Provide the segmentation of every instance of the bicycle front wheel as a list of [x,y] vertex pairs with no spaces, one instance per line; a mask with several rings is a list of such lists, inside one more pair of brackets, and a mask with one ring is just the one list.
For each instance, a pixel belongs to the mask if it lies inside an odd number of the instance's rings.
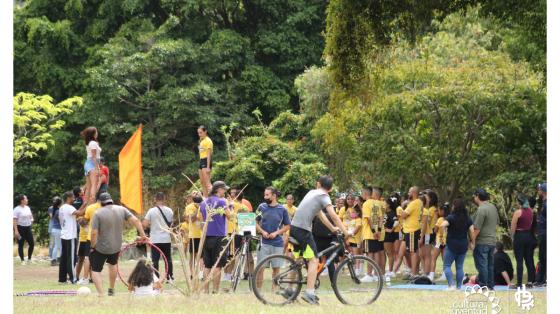
[[296,299],[302,288],[302,277],[301,266],[292,258],[282,255],[270,255],[258,263],[252,276],[251,281],[253,292],[258,299],[265,304],[276,305],[284,305],[291,302]]
[[[380,269],[376,262],[370,258],[365,256],[353,256],[344,260],[335,271],[333,288],[336,295],[340,302],[350,305],[365,305],[373,303],[379,296],[383,286],[383,282]],[[360,273],[367,274],[361,278],[359,276]]]
[[240,280],[243,275],[244,270],[246,261],[246,255],[242,254],[241,253],[237,259],[234,271],[232,278],[232,292],[235,292],[239,283]]

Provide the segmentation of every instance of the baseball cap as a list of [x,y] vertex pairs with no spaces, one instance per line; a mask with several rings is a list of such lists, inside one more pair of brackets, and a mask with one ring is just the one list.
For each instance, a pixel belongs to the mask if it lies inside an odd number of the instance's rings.
[[222,188],[229,191],[230,187],[226,185],[227,184],[223,181],[215,181],[212,186],[212,190],[215,191],[219,188]]
[[539,184],[538,185],[538,189],[546,193],[547,191],[547,186],[546,182],[544,182]]
[[99,194],[99,200],[102,205],[104,205],[108,203],[113,203],[113,202],[112,198],[110,194],[106,192]]

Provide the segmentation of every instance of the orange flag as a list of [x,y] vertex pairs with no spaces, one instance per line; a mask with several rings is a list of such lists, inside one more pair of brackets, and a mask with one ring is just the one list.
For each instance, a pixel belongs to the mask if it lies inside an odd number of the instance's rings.
[[120,190],[121,204],[141,215],[143,213],[142,198],[142,147],[141,143],[142,133],[142,124],[138,128],[128,141],[119,154],[119,170]]

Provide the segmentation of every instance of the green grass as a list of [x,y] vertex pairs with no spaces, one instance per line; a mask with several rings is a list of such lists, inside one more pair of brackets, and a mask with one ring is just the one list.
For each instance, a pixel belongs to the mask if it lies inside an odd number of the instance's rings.
[[[146,298],[137,298],[129,295],[124,285],[117,279],[116,290],[118,294],[114,297],[97,297],[95,293],[85,297],[72,296],[14,297],[14,312],[19,313],[73,313],[77,312],[90,313],[141,313],[156,312],[183,313],[187,312],[222,313],[329,313],[371,312],[400,313],[449,313],[453,303],[464,301],[464,294],[460,292],[404,290],[384,288],[378,300],[373,305],[358,307],[344,306],[329,290],[328,277],[321,277],[322,284],[318,291],[321,298],[321,306],[309,306],[302,301],[282,307],[274,307],[261,304],[249,290],[247,281],[242,281],[237,293],[221,293],[217,295],[198,295],[187,298],[167,284],[163,295]],[[57,283],[58,268],[49,266],[45,261],[35,265],[20,266],[19,262],[14,264],[14,293],[36,290],[76,290],[77,286],[61,285]],[[518,312],[514,297],[515,291],[496,292],[504,313],[514,313]],[[535,297],[535,307],[530,313],[546,313],[546,292],[533,292]],[[175,267],[176,284],[181,286],[185,285],[177,258]],[[465,271],[469,273],[476,272],[470,252],[465,263]],[[127,274],[134,265],[134,260],[122,263],[123,273]],[[108,280],[106,270],[104,270],[104,288],[106,291]],[[441,273],[441,260],[438,260],[438,269]],[[395,280],[391,285],[395,285],[403,281]],[[90,289],[95,290],[94,285],[89,285]]]

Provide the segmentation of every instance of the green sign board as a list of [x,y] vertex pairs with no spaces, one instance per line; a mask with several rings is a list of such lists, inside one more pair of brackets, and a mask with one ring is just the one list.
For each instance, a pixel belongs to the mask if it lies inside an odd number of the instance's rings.
[[238,229],[238,234],[243,235],[244,231],[251,231],[252,235],[256,236],[256,214],[254,213],[238,213],[237,215]]

